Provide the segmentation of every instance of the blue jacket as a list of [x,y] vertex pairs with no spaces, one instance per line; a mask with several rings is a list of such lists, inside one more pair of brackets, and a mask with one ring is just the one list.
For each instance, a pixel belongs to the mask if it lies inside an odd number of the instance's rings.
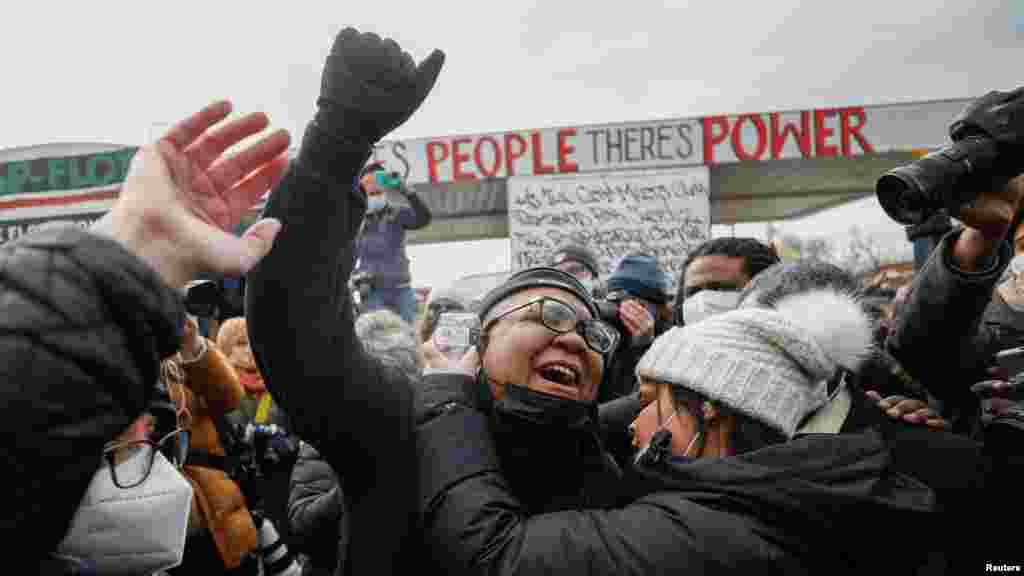
[[431,222],[431,212],[416,194],[408,194],[410,207],[402,207],[389,204],[382,210],[366,214],[362,228],[356,241],[355,254],[357,261],[355,272],[369,272],[375,276],[375,288],[392,288],[410,283],[409,261],[405,251],[405,235],[407,230],[416,230],[426,227]]

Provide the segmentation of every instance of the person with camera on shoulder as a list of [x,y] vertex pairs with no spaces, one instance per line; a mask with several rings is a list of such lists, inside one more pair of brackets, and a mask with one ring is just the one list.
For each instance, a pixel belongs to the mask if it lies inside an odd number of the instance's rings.
[[[432,218],[431,212],[421,198],[405,184],[397,173],[388,171],[382,162],[372,162],[361,170],[357,187],[365,196],[367,204],[366,215],[356,245],[357,264],[353,274],[353,280],[365,281],[368,285],[364,310],[369,311],[385,308],[391,309],[411,325],[415,323],[417,305],[409,268],[409,260],[406,254],[406,231],[421,229],[429,225]],[[400,194],[410,206],[395,205],[388,197],[389,192]]]
[[1016,274],[1004,274],[1014,256],[1013,243],[1022,218],[1024,155],[1024,87],[1010,92],[991,92],[968,105],[949,127],[953,144],[912,164],[886,173],[879,181],[878,198],[885,211],[897,221],[908,223],[927,221],[932,215],[946,210],[962,224],[946,234],[915,277],[906,303],[886,344],[887,350],[942,403],[944,414],[952,420],[956,432],[982,434],[980,399],[971,389],[973,384],[992,379],[998,352],[1021,345],[1024,314],[1015,311],[1016,299]]

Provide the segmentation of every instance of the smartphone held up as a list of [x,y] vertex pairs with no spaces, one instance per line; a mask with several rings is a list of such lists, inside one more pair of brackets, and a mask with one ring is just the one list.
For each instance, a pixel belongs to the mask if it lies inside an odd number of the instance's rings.
[[440,315],[437,326],[432,337],[433,343],[438,352],[443,355],[451,361],[459,361],[473,347],[478,343],[480,332],[480,321],[476,314],[461,312],[447,312]]

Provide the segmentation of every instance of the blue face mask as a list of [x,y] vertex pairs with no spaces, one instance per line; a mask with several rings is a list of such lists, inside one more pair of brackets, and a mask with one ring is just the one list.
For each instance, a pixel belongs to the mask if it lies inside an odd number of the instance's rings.
[[368,197],[367,202],[367,213],[377,212],[385,208],[387,204],[387,200],[382,196],[378,196],[374,197]]

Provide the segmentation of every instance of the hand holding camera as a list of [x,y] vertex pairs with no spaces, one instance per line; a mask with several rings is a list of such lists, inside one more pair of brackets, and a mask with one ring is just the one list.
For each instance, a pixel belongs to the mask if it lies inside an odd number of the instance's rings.
[[608,294],[604,300],[597,302],[601,319],[612,326],[633,346],[643,346],[650,343],[654,338],[655,323],[654,318],[645,306],[637,298],[623,291],[616,291]]
[[480,320],[475,314],[462,312],[445,312],[440,315],[432,336],[420,347],[428,368],[444,370],[458,370],[474,375],[479,367],[479,359],[476,350],[480,335]]
[[1024,87],[1008,92],[993,91],[974,101],[954,120],[949,130],[952,144],[913,163],[887,172],[879,179],[876,192],[880,203],[890,217],[903,224],[919,224],[941,210],[988,236],[1001,238],[1012,221],[1021,200],[1020,186],[1007,187],[1007,182],[1024,171],[1024,160],[1020,154],[1024,149]]

